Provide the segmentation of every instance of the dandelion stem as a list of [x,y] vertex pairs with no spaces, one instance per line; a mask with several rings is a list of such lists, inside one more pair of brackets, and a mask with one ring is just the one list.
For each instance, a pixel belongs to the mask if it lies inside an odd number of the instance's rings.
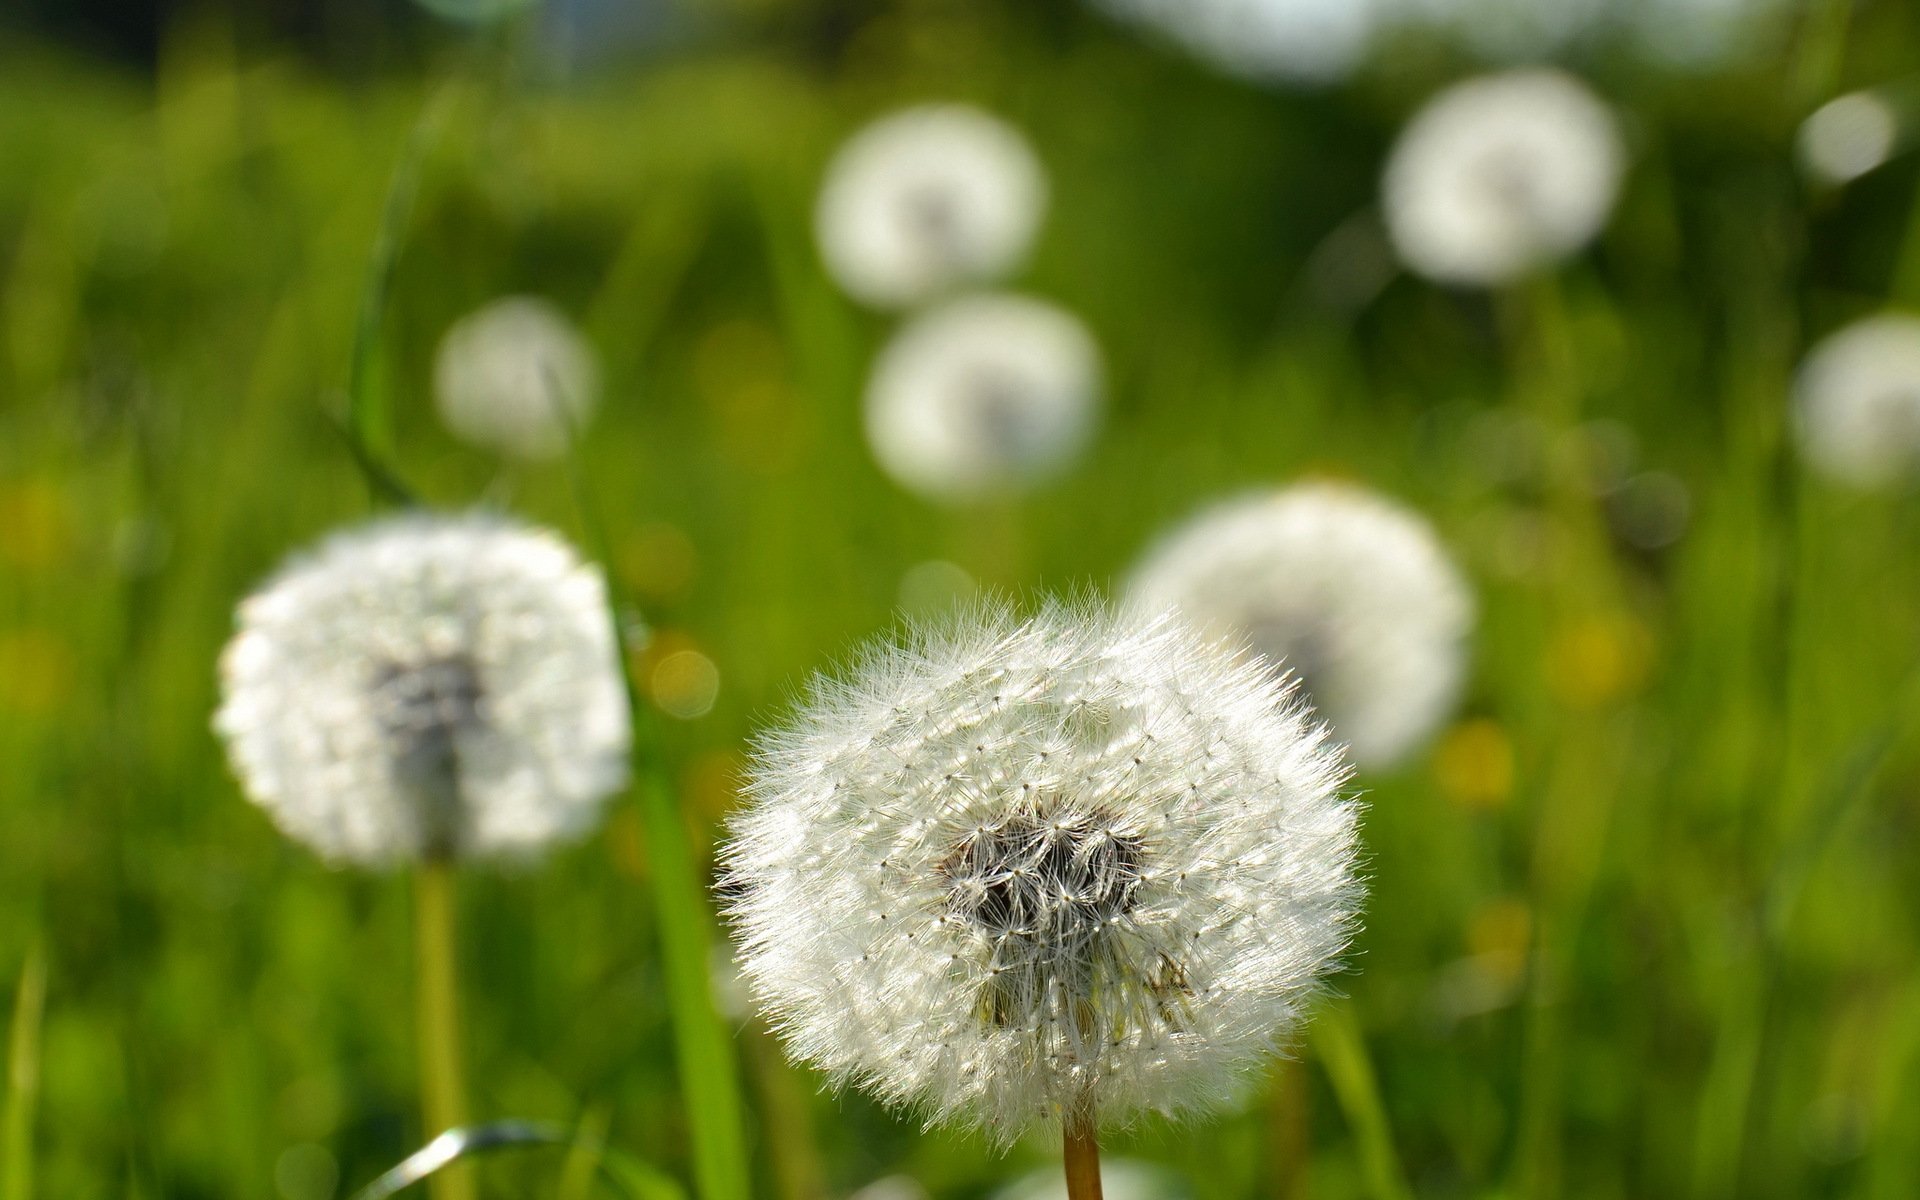
[[20,977],[8,1041],[6,1096],[4,1120],[4,1166],[0,1170],[0,1200],[28,1200],[32,1193],[33,1129],[40,1065],[40,1032],[46,990],[46,967],[44,951],[37,944],[29,953]]
[[1068,1200],[1102,1200],[1102,1185],[1099,1160],[1099,1147],[1094,1123],[1090,1119],[1069,1122],[1065,1127],[1064,1142],[1065,1181]]
[[[423,1114],[429,1139],[467,1122],[466,1102],[459,1050],[454,919],[454,878],[451,863],[441,858],[422,863],[415,876],[418,1026],[416,1035],[420,1046]],[[464,1164],[454,1164],[429,1178],[432,1200],[474,1200],[473,1175]]]

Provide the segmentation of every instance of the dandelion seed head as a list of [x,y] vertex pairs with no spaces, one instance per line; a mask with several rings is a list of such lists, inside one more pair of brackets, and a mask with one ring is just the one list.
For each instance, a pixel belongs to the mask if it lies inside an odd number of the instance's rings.
[[816,236],[828,271],[850,295],[874,306],[892,308],[919,303],[958,285],[998,279],[1016,267],[1028,252],[1045,208],[1047,187],[1041,164],[1021,134],[1001,119],[967,105],[943,104],[910,108],[873,122],[845,144],[830,165],[815,211]]
[[1807,117],[1797,133],[1797,151],[1804,170],[1815,179],[1829,185],[1845,184],[1884,164],[1897,149],[1901,132],[1899,114],[1885,96],[1869,90],[1846,94],[1828,102]]
[[1883,487],[1910,476],[1920,467],[1920,316],[1885,312],[1859,320],[1826,337],[1810,351],[1801,366],[1793,389],[1796,426],[1803,452],[1817,470],[1833,480],[1863,488]]
[[732,912],[745,976],[794,1055],[893,1104],[919,1108],[931,1123],[975,1124],[1004,1142],[1036,1127],[1208,1110],[1237,1099],[1248,1071],[1289,1034],[1350,936],[1361,891],[1354,875],[1355,807],[1339,793],[1347,773],[1338,750],[1274,675],[1173,618],[1052,604],[1025,622],[992,607],[872,650],[847,678],[821,681],[795,720],[762,741],[726,858],[736,897]]
[[879,465],[901,485],[938,500],[959,501],[1042,482],[1068,465],[1089,441],[1098,417],[1101,389],[1099,350],[1088,330],[1071,314],[1040,301],[1007,294],[980,294],[951,301],[914,319],[884,348],[875,365],[866,396],[866,430]]
[[450,431],[465,441],[520,459],[554,458],[565,450],[570,432],[586,424],[599,399],[599,369],[591,347],[561,311],[541,298],[515,295],[496,300],[456,322],[443,337],[435,359],[434,388],[440,415]]
[[1474,606],[1469,588],[1425,520],[1400,505],[1352,486],[1316,483],[1225,502],[1202,513],[1151,548],[1132,574],[1129,599],[1148,610],[1174,606],[1209,635],[1248,645],[1276,668],[1300,679],[1315,706],[1362,767],[1392,765],[1425,739],[1453,710],[1463,679]]
[[1412,119],[1391,152],[1384,176],[1384,206],[1390,233],[1402,260],[1415,272],[1443,282],[1486,285],[1510,280],[1576,252],[1599,232],[1613,208],[1624,167],[1624,151],[1614,117],[1582,82],[1557,70],[1525,69],[1468,80],[1442,92]]
[[624,785],[630,730],[601,577],[556,536],[489,515],[413,515],[384,519],[333,536],[291,561],[239,607],[237,632],[221,657],[223,701],[214,721],[247,794],[289,835],[333,862],[372,865],[434,857],[520,857],[591,828],[606,797]]

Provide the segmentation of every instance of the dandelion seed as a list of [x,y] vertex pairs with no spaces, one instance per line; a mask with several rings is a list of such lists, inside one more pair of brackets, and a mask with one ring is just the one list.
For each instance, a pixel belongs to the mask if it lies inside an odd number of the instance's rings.
[[1453,709],[1465,670],[1464,645],[1474,610],[1470,591],[1426,521],[1402,506],[1358,488],[1307,483],[1276,494],[1242,498],[1205,511],[1149,551],[1131,578],[1130,598],[1145,609],[1173,606],[1213,636],[1244,642],[1298,679],[1361,766],[1390,766],[1428,736]]
[[598,402],[599,370],[591,347],[556,306],[536,297],[514,296],[497,300],[455,323],[443,337],[436,357],[434,383],[440,414],[448,429],[463,440],[510,456],[528,459],[553,458],[565,450],[570,432],[586,424]]
[[959,501],[1042,482],[1067,466],[1089,441],[1098,416],[1101,388],[1099,350],[1085,327],[1069,313],[1036,300],[1005,294],[984,294],[958,299],[915,319],[881,352],[865,398],[868,439],[883,470],[904,486],[939,500]]
[[1886,313],[1861,319],[1828,336],[1814,347],[1803,362],[1794,387],[1795,416],[1801,448],[1815,469],[1833,480],[1863,488],[1882,487],[1911,476],[1920,465],[1920,316]]
[[1354,806],[1339,794],[1346,772],[1336,748],[1275,677],[1168,616],[1125,615],[1053,604],[1026,622],[990,609],[871,652],[848,680],[819,682],[800,715],[761,744],[727,858],[737,898],[732,908],[745,976],[795,1056],[938,1123],[975,1124],[1005,1142],[1034,1127],[1075,1128],[1219,1108],[1241,1094],[1246,1075],[1294,1026],[1351,933],[1357,906]]
[[1389,229],[1402,260],[1415,272],[1443,282],[1488,285],[1508,281],[1574,253],[1599,233],[1614,205],[1624,166],[1624,151],[1613,116],[1582,82],[1553,70],[1523,70],[1469,80],[1441,93],[1413,118],[1391,153],[1384,177],[1384,203]]
[[335,535],[291,562],[239,607],[238,630],[221,659],[224,699],[215,720],[243,786],[284,832],[335,862],[375,865],[402,860],[523,856],[591,828],[606,797],[624,785],[630,726],[600,574],[556,537],[500,518],[471,514],[393,517]]
[[816,208],[816,234],[827,269],[849,294],[876,307],[898,307],[918,303],[957,285],[997,280],[1019,265],[1032,243],[1045,206],[1047,186],[1039,161],[1018,131],[997,117],[965,105],[930,105],[903,110],[867,126],[839,151],[829,168]]

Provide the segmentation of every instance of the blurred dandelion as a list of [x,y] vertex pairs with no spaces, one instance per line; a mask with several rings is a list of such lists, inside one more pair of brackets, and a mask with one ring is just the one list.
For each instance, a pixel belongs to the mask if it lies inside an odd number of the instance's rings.
[[1351,934],[1361,889],[1354,875],[1355,807],[1339,793],[1346,773],[1339,751],[1285,685],[1253,662],[1201,637],[1175,618],[1052,604],[1025,622],[993,607],[870,651],[849,679],[819,682],[794,722],[763,739],[726,858],[737,893],[732,909],[745,976],[795,1056],[939,1123],[975,1124],[1004,1144],[1033,1128],[1065,1128],[1070,1177],[1092,1164],[1094,1129],[1152,1112],[1173,1115],[1215,1109],[1238,1097],[1254,1064],[1290,1033]]
[[239,629],[222,657],[224,699],[215,720],[243,786],[284,832],[334,862],[376,865],[410,859],[523,856],[592,827],[607,796],[624,785],[630,725],[600,575],[556,537],[492,515],[404,515],[340,533],[292,561],[239,607]]
[[961,501],[1040,482],[1064,469],[1089,441],[1098,417],[1101,394],[1101,356],[1091,334],[1072,314],[1037,300],[1006,294],[979,294],[955,300],[915,318],[885,347],[875,364],[866,397],[866,429],[880,466],[900,484],[938,500]]
[[1330,83],[1346,76],[1359,64],[1393,5],[1385,0],[1099,0],[1100,5],[1118,16],[1157,29],[1224,72],[1251,79],[1301,83]]
[[914,107],[875,121],[846,142],[830,164],[815,213],[816,234],[827,269],[849,294],[876,307],[901,307],[921,302],[955,286],[999,279],[1018,266],[1028,251],[1045,209],[1047,185],[1040,163],[1021,134],[1001,119],[967,105],[946,104]]
[[465,441],[511,456],[527,459],[553,458],[565,450],[570,432],[585,424],[598,404],[599,370],[591,347],[561,311],[542,298],[513,296],[496,300],[455,323],[442,338],[435,361],[434,383],[439,412],[448,429]]
[[1884,164],[1897,150],[1901,130],[1900,115],[1885,95],[1872,91],[1858,91],[1831,100],[1807,117],[1798,130],[1796,149],[1803,169],[1814,179],[1831,187],[1846,184]]
[[1244,643],[1296,677],[1360,766],[1390,766],[1431,733],[1451,713],[1462,682],[1475,603],[1464,580],[1425,519],[1392,501],[1351,486],[1315,483],[1227,502],[1202,513],[1149,551],[1134,572],[1128,594],[1142,608],[1176,607],[1210,635]]
[[1389,156],[1383,183],[1385,214],[1395,246],[1408,268],[1440,282],[1487,285],[1507,282],[1577,251],[1600,231],[1614,205],[1624,167],[1624,149],[1612,114],[1579,80],[1556,70],[1527,69],[1473,79],[1443,91],[1412,119]]
[[1808,353],[1794,385],[1794,407],[1800,444],[1812,467],[1831,479],[1863,488],[1886,486],[1911,475],[1920,464],[1920,316],[1885,313],[1860,319],[1823,339]]

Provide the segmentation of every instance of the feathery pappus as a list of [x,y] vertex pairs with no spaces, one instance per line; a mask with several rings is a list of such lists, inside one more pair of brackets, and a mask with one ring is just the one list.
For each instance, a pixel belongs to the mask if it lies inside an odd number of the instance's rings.
[[974,1124],[1004,1143],[1033,1128],[1123,1124],[1146,1113],[1181,1114],[1215,1109],[1236,1099],[1261,1059],[1289,1036],[1353,932],[1361,889],[1355,875],[1355,805],[1341,793],[1348,773],[1338,748],[1281,679],[1174,618],[1053,602],[1025,621],[992,606],[872,649],[845,678],[818,680],[801,711],[760,743],[743,812],[725,853],[743,974],[795,1057],[938,1123]]

